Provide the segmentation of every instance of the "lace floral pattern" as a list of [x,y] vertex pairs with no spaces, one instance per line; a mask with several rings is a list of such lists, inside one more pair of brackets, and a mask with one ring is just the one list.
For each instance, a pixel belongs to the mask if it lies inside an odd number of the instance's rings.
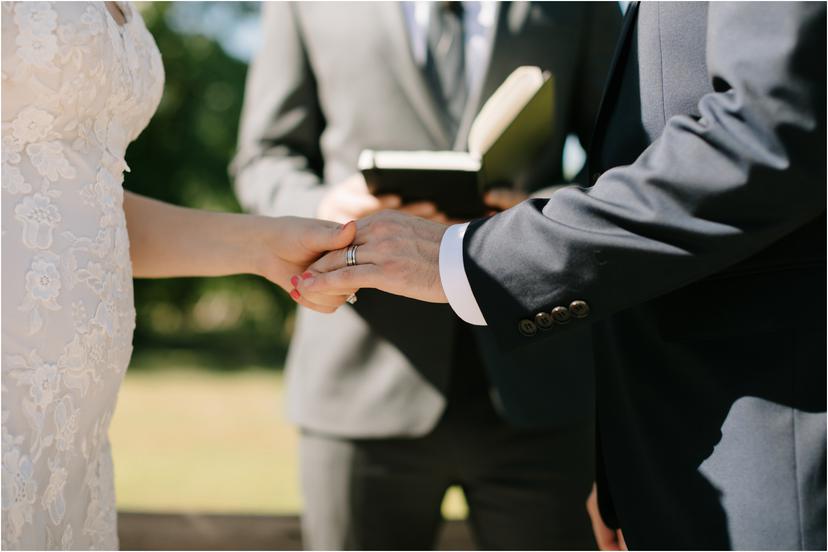
[[112,549],[118,547],[112,470],[107,433],[118,390],[130,357],[134,315],[129,244],[124,214],[122,185],[125,149],[146,125],[160,101],[164,72],[158,52],[138,13],[129,5],[120,3],[128,22],[119,27],[102,2],[2,2],[2,252],[3,260],[2,441],[2,549]]

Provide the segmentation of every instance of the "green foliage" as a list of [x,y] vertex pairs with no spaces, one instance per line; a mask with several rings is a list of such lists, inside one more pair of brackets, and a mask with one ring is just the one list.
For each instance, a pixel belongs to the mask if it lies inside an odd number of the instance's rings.
[[[206,36],[176,32],[169,23],[172,3],[150,3],[141,13],[161,52],[166,72],[165,92],[157,113],[140,137],[128,148],[127,161],[133,171],[126,175],[125,187],[131,191],[180,205],[214,210],[239,211],[227,168],[235,150],[247,65],[225,53],[218,42]],[[202,279],[135,280],[135,293],[137,312],[136,348],[197,346],[221,359],[221,365],[231,369],[245,358],[246,362],[258,360],[271,365],[282,365],[292,317],[292,303],[281,290],[254,275],[222,278]],[[239,14],[249,8],[239,4]]]

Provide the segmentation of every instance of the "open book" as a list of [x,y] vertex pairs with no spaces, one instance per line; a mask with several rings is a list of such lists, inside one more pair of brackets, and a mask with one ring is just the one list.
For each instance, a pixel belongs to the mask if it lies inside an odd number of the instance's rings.
[[510,186],[514,180],[535,158],[551,136],[553,125],[554,90],[551,76],[537,67],[525,66],[516,69],[486,102],[474,121],[469,132],[467,152],[451,151],[385,151],[365,150],[361,153],[358,164],[371,192],[377,195],[398,193],[406,203],[423,200],[433,201],[447,215],[454,218],[469,218],[482,215],[485,211],[482,199],[485,190],[500,185]]

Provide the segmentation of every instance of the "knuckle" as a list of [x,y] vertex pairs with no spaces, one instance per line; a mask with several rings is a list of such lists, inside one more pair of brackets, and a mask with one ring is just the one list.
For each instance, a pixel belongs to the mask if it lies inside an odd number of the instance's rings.
[[381,217],[373,226],[375,235],[380,238],[388,235],[389,229],[389,223]]
[[385,271],[389,274],[393,275],[397,275],[403,273],[404,269],[404,262],[394,258],[389,258],[387,262],[384,265]]
[[376,252],[384,258],[387,258],[394,250],[394,245],[392,239],[384,239],[376,243]]
[[338,271],[332,279],[333,280],[331,283],[333,287],[339,288],[346,285],[353,277],[354,267],[346,267],[345,269]]

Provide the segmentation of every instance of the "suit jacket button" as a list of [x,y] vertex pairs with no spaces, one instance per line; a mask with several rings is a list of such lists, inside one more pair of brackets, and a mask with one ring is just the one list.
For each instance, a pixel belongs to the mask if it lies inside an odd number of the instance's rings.
[[542,329],[547,329],[551,328],[554,324],[553,317],[548,313],[544,312],[540,312],[535,315],[534,321],[537,326]]
[[586,318],[590,312],[590,308],[586,302],[582,300],[575,300],[570,303],[569,307],[569,311],[572,316],[576,318]]
[[518,326],[519,332],[523,335],[527,337],[532,337],[537,334],[537,326],[532,320],[524,319],[519,322]]
[[551,311],[551,315],[556,324],[567,324],[570,320],[571,316],[569,311],[566,307],[558,306]]

